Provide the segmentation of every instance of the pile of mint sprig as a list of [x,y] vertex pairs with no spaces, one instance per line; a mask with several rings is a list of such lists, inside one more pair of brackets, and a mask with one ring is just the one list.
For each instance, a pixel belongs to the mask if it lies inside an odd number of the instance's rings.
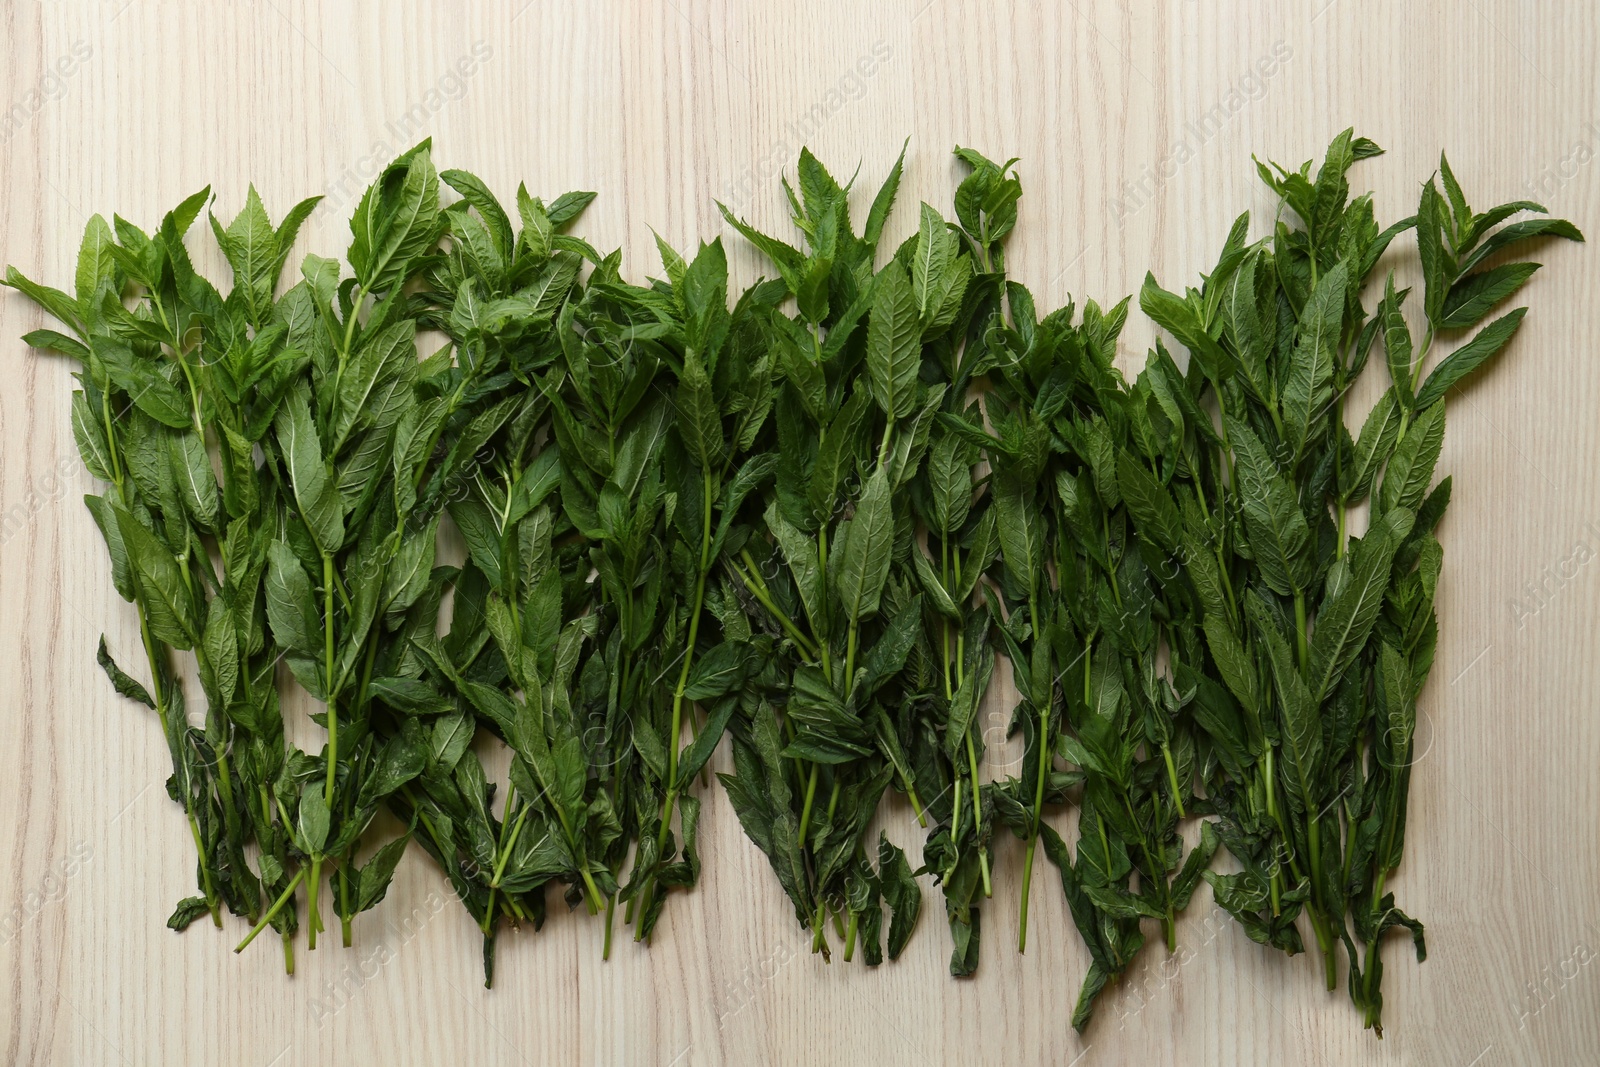
[[[1204,872],[1219,904],[1235,916],[1252,939],[1294,954],[1303,948],[1296,917],[1303,911],[1320,950],[1327,989],[1336,988],[1342,946],[1351,999],[1381,1038],[1381,939],[1392,928],[1409,930],[1419,961],[1426,955],[1423,924],[1400,909],[1385,883],[1402,859],[1419,695],[1431,669],[1439,633],[1434,599],[1444,557],[1437,534],[1453,480],[1432,481],[1444,438],[1446,395],[1505,349],[1527,311],[1520,307],[1482,323],[1540,267],[1534,262],[1502,262],[1501,252],[1538,236],[1583,240],[1569,221],[1545,218],[1501,224],[1541,205],[1520,201],[1474,213],[1445,159],[1422,187],[1417,214],[1381,228],[1370,195],[1351,196],[1348,175],[1355,162],[1381,154],[1376,144],[1347,130],[1334,139],[1318,171],[1257,165],[1282,203],[1270,237],[1246,243],[1247,216],[1237,221],[1214,270],[1181,297],[1146,278],[1140,306],[1189,350],[1192,362],[1180,403],[1216,408],[1197,454],[1174,457],[1174,482],[1162,493],[1129,499],[1139,536],[1161,541],[1187,579],[1190,607],[1177,682],[1207,743],[1202,776],[1218,838],[1243,869],[1235,873]],[[1391,270],[1370,310],[1363,300],[1394,237],[1414,228],[1422,280],[1422,343],[1416,344]],[[1381,342],[1390,385],[1357,428],[1345,424],[1345,399]],[[1462,342],[1425,374],[1430,349],[1442,337]],[[1362,536],[1352,536],[1351,517],[1363,512]]]
[[[301,923],[314,949],[330,907],[349,946],[355,917],[380,903],[409,842],[433,856],[481,933],[487,984],[502,929],[543,925],[550,886],[603,923],[607,956],[619,920],[648,942],[670,894],[701,875],[697,830],[708,763],[726,732],[732,768],[718,776],[747,835],[767,856],[816,952],[874,963],[900,955],[917,925],[924,874],[943,891],[955,976],[975,972],[1000,826],[1022,840],[1020,951],[1025,949],[1036,854],[1042,844],[1091,959],[1072,1019],[1078,1029],[1143,946],[1148,919],[1174,952],[1180,914],[1203,879],[1252,940],[1297,954],[1303,913],[1333,989],[1343,948],[1352,1000],[1381,1037],[1381,939],[1396,926],[1424,936],[1385,888],[1402,857],[1417,700],[1433,661],[1447,478],[1434,486],[1447,394],[1506,347],[1526,309],[1483,321],[1539,268],[1500,253],[1533,237],[1583,238],[1532,202],[1472,212],[1446,160],[1412,216],[1383,230],[1347,175],[1379,148],[1346,130],[1317,171],[1257,165],[1282,204],[1271,235],[1250,243],[1248,215],[1235,221],[1215,268],[1181,296],[1146,278],[1139,306],[1189,353],[1183,367],[1160,342],[1131,383],[1113,364],[1130,302],[1041,311],[1005,266],[1022,190],[1015,168],[964,148],[952,220],[923,203],[914,234],[879,255],[901,180],[903,152],[856,229],[843,186],[807,151],[784,189],[800,239],[793,245],[723,213],[778,273],[732,298],[720,239],[684,256],[657,238],[663,277],[641,287],[571,230],[593,193],[542,200],[519,188],[511,212],[470,172],[436,171],[426,141],[387,166],[356,207],[345,262],[308,255],[292,285],[280,279],[311,199],[274,225],[253,188],[233,222],[209,221],[234,277],[225,293],[195,270],[185,242],[212,195],[195,193],[147,234],[120,217],[87,225],[71,296],[8,270],[6,279],[67,327],[24,337],[77,363],[71,425],[86,467],[106,488],[84,499],[108,546],[115,588],[138,614],[143,682],[98,649],[116,690],[156,711],[196,852],[197,893],[178,904],[169,926],[228,911],[281,936],[288,970]],[[978,715],[1001,655],[1011,662],[1020,773],[988,780]],[[1416,230],[1423,334],[1415,341],[1391,270],[1370,309],[1364,300],[1392,240]],[[1347,394],[1380,344],[1392,384],[1354,432],[1343,420]],[[320,704],[321,750],[288,745],[282,698],[293,683]],[[876,826],[892,794],[926,830],[920,868]],[[508,782],[490,782],[473,740],[488,734],[511,750]],[[206,704],[202,725],[190,722],[177,659],[192,654]],[[459,564],[437,557],[445,523],[467,545]],[[1077,809],[1071,847],[1046,814]],[[1433,344],[1464,340],[1425,374]]]

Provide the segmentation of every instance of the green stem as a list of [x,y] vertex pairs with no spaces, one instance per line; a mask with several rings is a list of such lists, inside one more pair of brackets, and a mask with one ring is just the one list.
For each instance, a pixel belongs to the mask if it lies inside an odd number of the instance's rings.
[[204,423],[201,412],[200,392],[192,371],[187,362],[182,352],[175,350],[175,360],[184,375],[190,391],[192,419],[193,426],[202,443],[205,441]]
[[119,493],[119,501],[126,507],[127,502],[119,450],[110,408],[109,388],[101,388],[101,413],[107,437],[109,451],[112,464],[112,476]]
[[1323,917],[1320,912],[1308,902],[1307,909],[1319,947],[1323,962],[1325,986],[1328,991],[1337,989],[1337,961],[1328,920]]
[[1049,709],[1048,705],[1040,710],[1040,727],[1037,777],[1032,819],[1026,851],[1023,876],[1019,933],[1019,953],[1025,952],[1028,916],[1028,903],[1034,855],[1042,813],[1043,798],[1051,752],[1047,743],[1049,732]]
[[[1139,820],[1129,797],[1125,792],[1120,797],[1131,824],[1139,829],[1139,848],[1144,856],[1148,877],[1159,889],[1158,897],[1166,902],[1161,922],[1169,954],[1176,949],[1173,904],[1171,898],[1171,888],[1166,878],[1165,863],[1157,863],[1144,827]],[[1102,841],[1104,845],[1104,826],[1102,821],[1101,825]],[[1142,882],[1147,876],[1143,871],[1139,874]]]
[[1295,594],[1295,611],[1297,651],[1299,666],[1302,673],[1306,672],[1308,668],[1307,613],[1304,593],[1297,590]]
[[616,899],[614,895],[606,898],[604,937],[602,959],[609,960],[612,942],[613,920]]
[[378,628],[373,626],[368,635],[368,647],[356,695],[353,711],[358,714],[362,713],[366,708],[367,698],[379,643],[377,639]]
[[[1343,493],[1335,501],[1335,508],[1337,512],[1336,559],[1342,559],[1345,553],[1346,512]],[[1343,425],[1342,409],[1344,392],[1342,390],[1335,400],[1332,413],[1333,431],[1335,438],[1339,438],[1339,430]],[[1343,484],[1342,465],[1344,454],[1342,448],[1335,448],[1335,475],[1333,485],[1337,487]]]
[[206,860],[205,851],[197,820],[192,811],[187,788],[185,788],[185,805],[188,810],[188,820],[195,846],[199,855],[203,888],[215,928],[222,928],[219,903],[212,881],[210,868]]
[[826,960],[825,939],[823,924],[824,917],[825,901],[819,897],[812,924],[812,953],[823,952]]
[[1276,804],[1273,747],[1270,742],[1265,742],[1260,767],[1266,806],[1268,815],[1279,825],[1280,830],[1284,829]]
[[854,662],[857,649],[859,633],[859,625],[857,620],[852,618],[849,626],[847,648],[846,672],[844,682],[847,693],[854,682]]
[[[813,921],[813,952],[822,952],[826,961],[828,957],[822,923],[826,915],[826,903],[823,886],[819,885],[815,888],[818,894],[818,905]],[[840,793],[841,778],[835,776],[826,815],[831,820],[835,812]]]
[[[1367,1003],[1366,1026],[1377,1028],[1381,1032],[1373,1006],[1375,998],[1379,937],[1375,934],[1367,941],[1366,966],[1363,982]],[[1374,902],[1382,900],[1387,870],[1380,869],[1375,880],[1373,898]]]
[[505,843],[503,851],[497,862],[491,883],[491,889],[498,888],[502,879],[505,868],[523,827],[528,808],[526,804],[519,809],[515,823],[511,830],[509,840]]
[[218,776],[218,791],[221,796],[226,826],[231,839],[236,842],[240,842],[239,829],[239,818],[233,795],[231,771],[225,749],[219,749],[216,753],[216,761]]
[[1335,990],[1337,981],[1336,964],[1329,919],[1323,915],[1323,909],[1315,904],[1321,900],[1322,870],[1320,819],[1312,813],[1308,818],[1307,833],[1309,859],[1312,883],[1310,900],[1307,907],[1323,958],[1327,990]]
[[[507,817],[502,823],[499,841],[497,843],[497,858],[490,882],[488,904],[483,918],[480,922],[480,930],[486,938],[489,934],[495,907],[495,897],[507,863],[523,824],[527,811],[527,806],[523,805],[517,812],[514,827],[509,817],[511,808],[517,800],[514,791],[508,804]],[[510,832],[509,842],[507,838],[508,828]]]
[[806,791],[799,826],[798,836],[800,847],[804,848],[807,840],[807,833],[811,811],[813,806],[818,776],[818,766],[815,762],[810,767]]
[[782,626],[808,661],[816,661],[819,657],[818,650],[798,627],[796,623],[774,603],[769,590],[759,576],[747,549],[742,552],[749,570],[730,560],[730,567],[757,600]]
[[824,675],[831,686],[833,678],[830,661],[828,611],[827,595],[828,553],[827,526],[825,521],[819,524],[818,533],[818,552],[819,574],[824,576],[824,580],[818,583],[819,609],[819,618],[813,620],[812,631],[818,635],[817,643]]
[[[954,701],[949,659],[950,642],[949,625],[947,620],[941,620],[941,658],[944,687],[947,703]],[[946,881],[954,868],[956,861],[954,853],[960,830],[960,797],[961,781],[958,771],[955,783],[955,796],[951,824],[951,836],[953,853],[949,871],[946,875]],[[978,825],[977,806],[974,802],[974,824]],[[975,801],[977,784],[974,776],[973,783]],[[970,733],[966,739],[970,750]],[[947,571],[947,552],[944,567]]]
[[[1341,866],[1341,884],[1348,885],[1351,865],[1354,849],[1348,848],[1344,850],[1343,862]],[[1352,816],[1348,798],[1340,803],[1345,816],[1344,823],[1346,827],[1354,826],[1356,821]]]
[[[1218,538],[1213,544],[1213,553],[1216,560],[1231,618],[1236,619],[1238,614],[1232,584],[1224,558],[1222,541]],[[1211,512],[1205,502],[1205,494],[1202,490],[1195,495],[1203,516],[1209,523]],[[1218,483],[1219,509],[1225,505],[1225,489],[1218,475]]]
[[[1381,1033],[1381,1027],[1377,1022],[1372,1007],[1375,995],[1375,973],[1377,969],[1373,964],[1379,950],[1379,937],[1376,933],[1367,941],[1367,969],[1363,981],[1367,995],[1368,1009],[1367,1025],[1377,1029]],[[1391,804],[1385,820],[1379,854],[1386,859],[1392,854],[1395,829],[1395,806]],[[1370,899],[1373,913],[1381,906],[1387,877],[1391,868],[1380,864],[1375,877]],[[1346,860],[1348,866],[1349,855],[1347,851]]]
[[926,814],[913,782],[907,774],[901,771],[901,780],[907,792],[907,796],[920,827],[927,828]]
[[312,951],[316,949],[316,934],[322,929],[318,907],[318,897],[320,884],[322,856],[315,856],[312,860],[308,885],[308,949]]
[[581,876],[588,891],[586,895],[587,909],[590,915],[598,914],[601,904],[602,896],[588,869],[586,865],[580,869]]
[[1181,792],[1176,773],[1175,766],[1168,743],[1164,742],[1161,746],[1172,794],[1179,818],[1186,818]]
[[954,795],[951,824],[951,837],[952,853],[949,865],[943,879],[948,883],[952,876],[959,857],[959,850],[958,846],[961,811],[961,800],[963,781],[958,775],[955,780],[953,786]]
[[970,730],[965,739],[973,791],[973,800],[972,804],[974,829],[979,841],[978,846],[983,889],[985,898],[992,898],[991,876],[986,851],[981,842],[982,824],[979,777],[974,744]]
[[494,919],[497,888],[491,885],[487,905],[483,916],[479,923],[480,931],[484,937],[488,937]]
[[1025,952],[1027,930],[1028,912],[1032,868],[1037,838],[1030,834],[1025,851],[1024,873],[1021,892],[1019,936],[1018,949],[1019,953]]
[[339,882],[339,904],[342,946],[346,948],[352,947],[352,917],[349,904],[348,879],[348,856],[345,861],[340,864],[338,872]]
[[[702,491],[704,500],[701,549],[697,582],[687,638],[687,645],[674,694],[668,748],[669,760],[666,795],[663,802],[660,825],[657,837],[657,864],[661,861],[667,842],[672,815],[679,789],[677,775],[679,736],[682,724],[682,707],[696,647],[699,625],[703,607],[711,547],[712,491],[711,473],[707,468],[703,473]],[[644,891],[646,911],[655,884],[653,875],[646,884]]]
[[364,287],[358,285],[353,294],[350,310],[345,326],[345,330],[340,352],[340,360],[336,376],[334,389],[336,395],[342,375],[349,358],[351,346],[360,308],[367,294]]
[[1294,879],[1298,883],[1302,875],[1282,811],[1277,803],[1276,796],[1275,758],[1273,747],[1268,742],[1263,758],[1262,770],[1266,793],[1268,813],[1278,827]]
[[[949,659],[950,655],[950,625],[948,619],[941,617],[941,656],[946,702],[953,701],[953,691]],[[949,541],[941,536],[941,584],[948,594],[949,588]]]
[[[270,908],[235,949],[235,953],[242,952],[278,913],[289,899],[302,880],[306,877],[306,868],[302,867]],[[293,972],[292,955],[289,964],[290,973]]]
[[335,664],[334,643],[334,588],[332,555],[324,551],[322,555],[325,596],[325,682],[328,688],[326,695],[326,714],[328,737],[328,752],[325,787],[325,803],[332,811],[338,753],[338,739],[335,682],[334,675]]

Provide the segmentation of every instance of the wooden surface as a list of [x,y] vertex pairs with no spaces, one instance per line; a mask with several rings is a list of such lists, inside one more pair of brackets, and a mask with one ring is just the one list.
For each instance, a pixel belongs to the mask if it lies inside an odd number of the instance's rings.
[[[1548,266],[1523,292],[1532,309],[1507,361],[1453,400],[1441,472],[1453,474],[1437,663],[1424,695],[1407,858],[1391,885],[1427,927],[1431,958],[1419,966],[1396,940],[1386,953],[1386,1040],[1364,1032],[1344,993],[1322,992],[1311,960],[1265,953],[1216,912],[1204,886],[1179,926],[1180,956],[1148,948],[1082,1040],[1066,1024],[1087,960],[1048,866],[1036,886],[1028,955],[1014,953],[1020,846],[1003,841],[979,975],[950,980],[939,896],[929,886],[921,928],[901,961],[872,970],[812,958],[768,867],[715,790],[702,820],[706,870],[698,891],[670,902],[652,949],[624,943],[602,964],[599,923],[561,912],[540,933],[504,937],[494,991],[482,990],[477,931],[424,855],[408,855],[386,903],[357,921],[357,948],[303,951],[291,980],[270,940],[234,957],[241,921],[170,934],[163,919],[194,882],[188,829],[161,789],[168,762],[156,725],[113,692],[93,661],[100,632],[118,652],[137,647],[134,615],[114,594],[68,426],[69,368],[16,340],[42,320],[16,293],[0,296],[0,511],[0,1063],[115,1063],[544,1063],[1565,1064],[1600,1063],[1600,714],[1600,610],[1600,372],[1594,250],[1565,244],[1539,251]],[[957,143],[1020,161],[1025,193],[1011,264],[1043,303],[1132,293],[1148,268],[1173,289],[1210,265],[1236,212],[1271,210],[1249,155],[1298,164],[1348,124],[1390,150],[1355,171],[1387,222],[1407,214],[1443,147],[1477,207],[1534,194],[1593,235],[1600,227],[1600,18],[1590,3],[1209,2],[996,4],[942,0],[742,6],[713,0],[319,5],[300,0],[178,6],[147,0],[65,5],[6,0],[0,17],[9,56],[0,83],[0,251],[36,278],[66,284],[86,216],[116,211],[143,225],[207,182],[230,217],[254,180],[275,217],[302,195],[329,192],[295,251],[343,252],[351,197],[381,161],[428,134],[440,165],[472,168],[501,193],[598,190],[580,232],[600,248],[622,247],[631,278],[654,270],[650,225],[679,248],[723,232],[714,197],[778,233],[788,225],[776,176],[806,142],[833,168],[875,189],[908,134],[912,138],[893,240],[912,230],[918,198],[950,210]],[[1120,359],[1132,372],[1155,335],[1135,311]],[[921,853],[907,811],[885,813],[892,836]],[[761,268],[735,236],[732,259],[743,282]],[[1004,774],[1016,751],[998,749],[986,774]],[[1001,717],[1014,699],[997,684],[990,708]]]

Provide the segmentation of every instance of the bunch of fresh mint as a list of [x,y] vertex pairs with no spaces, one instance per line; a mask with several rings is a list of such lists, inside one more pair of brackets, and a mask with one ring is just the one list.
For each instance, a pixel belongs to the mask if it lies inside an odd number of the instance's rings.
[[[964,148],[953,222],[923,203],[915,232],[885,258],[878,251],[902,177],[903,152],[856,230],[844,187],[807,151],[788,194],[798,246],[723,215],[777,270],[733,300],[720,239],[684,257],[657,238],[664,278],[641,287],[569,229],[594,194],[540,200],[518,189],[515,217],[469,172],[435,170],[426,141],[387,166],[356,207],[346,262],[310,255],[282,295],[279,277],[311,199],[274,227],[253,189],[232,224],[210,223],[234,277],[226,295],[194,270],[184,241],[211,194],[190,196],[149,236],[121,218],[89,222],[71,296],[8,270],[6,279],[66,326],[24,338],[78,364],[71,425],[86,467],[107,489],[85,500],[108,545],[116,591],[136,606],[147,684],[98,651],[116,690],[156,711],[196,850],[199,894],[179,903],[172,927],[227,909],[281,935],[289,970],[301,889],[313,949],[326,893],[349,945],[354,917],[378,904],[412,838],[436,860],[483,933],[486,982],[501,925],[543,924],[548,886],[604,920],[608,955],[617,908],[647,942],[670,892],[698,880],[699,783],[724,733],[732,736],[727,798],[825,957],[831,925],[847,960],[900,956],[922,910],[920,874],[942,887],[958,977],[975,972],[999,826],[1024,841],[1019,949],[1025,948],[1034,861],[1041,842],[1091,957],[1073,1025],[1142,948],[1148,918],[1174,951],[1177,919],[1203,879],[1253,940],[1298,953],[1304,913],[1333,989],[1343,945],[1352,998],[1381,1037],[1381,937],[1396,926],[1424,935],[1384,887],[1402,857],[1417,698],[1433,662],[1447,477],[1435,487],[1447,392],[1506,347],[1526,309],[1480,324],[1540,266],[1500,255],[1523,240],[1582,235],[1526,201],[1473,213],[1444,159],[1414,216],[1381,230],[1370,196],[1350,196],[1349,171],[1379,148],[1344,131],[1316,173],[1257,165],[1283,203],[1271,235],[1252,244],[1242,215],[1200,288],[1172,294],[1147,276],[1139,306],[1190,353],[1183,368],[1160,342],[1131,383],[1113,363],[1129,303],[1040,312],[1004,264],[1022,190],[1014,169]],[[1000,655],[1010,660],[1021,773],[986,781],[979,715]],[[1392,271],[1370,311],[1364,293],[1395,236],[1414,228],[1423,282],[1421,343],[1414,342]],[[280,697],[288,674],[322,707],[320,751],[288,746]],[[902,794],[927,834],[919,868],[875,826],[886,794]],[[1345,399],[1380,340],[1391,384],[1358,429],[1345,426]],[[189,723],[176,657],[192,653],[206,702],[203,727]],[[472,741],[486,733],[510,749],[509,782],[491,783]],[[1078,809],[1072,847],[1043,816],[1059,804]],[[459,565],[437,558],[442,523],[467,546]],[[380,808],[397,816],[402,832],[372,848]],[[1467,337],[1425,375],[1434,341]],[[1209,869],[1220,845],[1241,869]],[[1191,847],[1182,823],[1206,815]]]

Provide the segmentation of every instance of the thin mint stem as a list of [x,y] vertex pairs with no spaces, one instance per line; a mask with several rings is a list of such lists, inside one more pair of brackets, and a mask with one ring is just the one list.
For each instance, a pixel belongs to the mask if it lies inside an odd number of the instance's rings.
[[[712,485],[710,472],[707,468],[703,473],[702,489],[704,501],[701,550],[698,575],[685,652],[673,698],[671,728],[668,743],[669,762],[666,794],[663,803],[657,838],[657,864],[661,862],[679,789],[677,777],[679,739],[684,698],[696,647],[708,573],[711,542]],[[655,879],[653,873],[646,883],[644,891],[646,912],[653,894]]]
[[[831,686],[833,680],[829,652],[828,626],[827,581],[823,580],[819,585],[819,618],[812,620],[813,624],[812,628],[818,637],[817,643],[824,675]],[[818,552],[819,574],[826,576],[828,572],[828,550],[827,525],[825,521],[818,525]]]
[[992,886],[987,854],[981,843],[982,819],[980,795],[979,775],[974,743],[969,729],[966,739],[966,746],[973,791],[972,808],[974,829],[979,838],[979,854],[984,894],[986,898],[992,897]]
[[[227,831],[231,840],[241,847],[239,818],[233,795],[231,771],[225,748],[216,751],[216,762],[218,777],[217,790],[221,797]],[[220,714],[219,709],[209,709],[209,713]]]
[[[306,877],[307,869],[302,866],[288,885],[273,904],[235,949],[236,953],[242,952],[251,942],[270,922],[285,905],[301,882]],[[289,965],[290,973],[293,969],[292,954]]]
[[922,829],[927,827],[926,813],[915,787],[913,780],[907,774],[902,773],[902,780],[907,792],[907,796],[919,825]]
[[206,860],[205,850],[197,822],[189,802],[187,789],[185,789],[185,803],[188,820],[195,846],[200,858],[200,865],[204,892],[215,928],[222,928],[219,903],[212,881],[210,868]]
[[847,692],[852,685],[854,680],[854,665],[859,635],[859,624],[853,617],[849,626],[847,648],[846,671],[844,681]]
[[339,881],[339,910],[340,914],[342,946],[346,948],[352,947],[352,918],[349,907],[347,863],[341,863],[338,873]]
[[338,368],[333,390],[336,396],[349,356],[354,332],[358,319],[358,314],[366,295],[365,288],[358,285],[353,294],[349,314],[346,321]]
[[338,739],[335,684],[334,675],[335,660],[334,647],[334,601],[333,560],[329,553],[323,552],[322,556],[325,592],[325,668],[327,727],[329,737],[325,789],[325,802],[332,811],[338,753]]
[[312,951],[316,950],[316,935],[322,928],[318,906],[318,897],[320,884],[322,857],[314,857],[311,864],[308,886],[308,949]]
[[[503,871],[503,864],[497,856],[496,868],[491,879],[487,905],[479,924],[482,934],[487,938],[494,918],[496,893],[500,876]],[[515,802],[515,794],[513,786],[513,791],[508,802],[499,837],[496,845],[498,853],[504,845],[510,811]]]
[[497,862],[491,883],[491,889],[498,887],[502,878],[505,867],[513,850],[524,823],[528,808],[525,804],[520,808],[514,825],[511,831],[509,840],[504,845],[502,853]]
[[602,960],[609,960],[612,942],[613,920],[616,899],[613,895],[607,897],[605,915],[604,938],[602,956]]
[[1308,668],[1307,611],[1304,592],[1297,591],[1295,595],[1295,607],[1297,652],[1300,668],[1303,674]]
[[1162,750],[1169,782],[1177,812],[1180,818],[1186,817],[1180,789],[1174,763],[1169,744],[1163,741]]
[[944,876],[947,883],[952,876],[959,857],[958,843],[960,830],[961,802],[963,779],[957,775],[953,787],[953,804],[951,826],[951,836],[952,854],[950,862]]
[[818,764],[811,763],[805,797],[803,803],[798,835],[800,846],[803,848],[807,839],[807,831],[818,779]]
[[599,912],[602,896],[586,865],[579,870],[588,892],[586,898],[588,914],[593,915]]
[[1024,954],[1026,945],[1031,874],[1037,838],[1030,833],[1025,852],[1024,873],[1021,892],[1018,952]]
[[1027,907],[1035,849],[1040,824],[1049,757],[1046,740],[1049,730],[1049,709],[1045,706],[1040,713],[1039,759],[1032,819],[1025,857],[1021,902],[1021,917],[1019,931],[1019,953],[1025,951],[1028,911]]
[[797,647],[808,660],[815,661],[818,657],[817,649],[798,628],[797,624],[774,603],[768,589],[757,574],[746,549],[744,554],[749,570],[730,560],[730,567],[750,592],[774,617],[795,642]]

